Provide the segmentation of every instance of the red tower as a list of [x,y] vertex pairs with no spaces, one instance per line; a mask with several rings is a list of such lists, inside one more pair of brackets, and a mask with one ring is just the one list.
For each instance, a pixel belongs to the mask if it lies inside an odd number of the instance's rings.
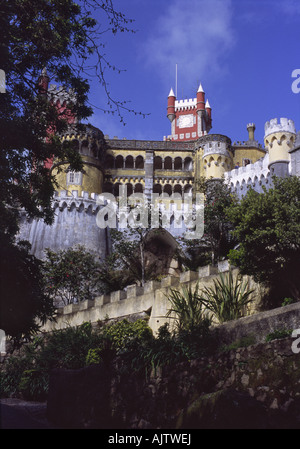
[[172,88],[169,94],[168,99],[167,117],[168,117],[171,123],[171,135],[167,137],[169,140],[184,141],[194,140],[208,133],[212,127],[211,108],[207,100],[205,104],[205,94],[201,84],[198,89],[196,98],[190,99],[178,100],[177,101]]
[[[45,96],[49,103],[55,106],[59,115],[61,119],[66,120],[69,125],[73,125],[76,121],[76,117],[70,109],[69,104],[75,101],[74,94],[70,88],[68,92],[61,86],[57,88],[57,86],[52,84],[49,86],[50,79],[47,73],[46,67],[44,68],[41,73],[38,80],[38,87],[39,95]],[[45,161],[45,167],[50,169],[53,164],[53,157]],[[50,134],[54,134],[55,132],[54,126],[49,126],[48,132],[50,136]]]

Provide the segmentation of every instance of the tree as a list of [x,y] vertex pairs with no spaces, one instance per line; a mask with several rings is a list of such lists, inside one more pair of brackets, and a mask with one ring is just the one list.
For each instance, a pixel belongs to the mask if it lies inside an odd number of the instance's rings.
[[[82,128],[81,123],[91,115],[92,109],[88,102],[89,82],[95,75],[106,93],[107,105],[101,105],[104,111],[117,114],[122,122],[124,111],[134,112],[125,102],[115,100],[111,95],[105,76],[107,69],[120,71],[106,59],[104,52],[103,33],[130,32],[131,20],[127,20],[123,14],[115,10],[111,0],[82,0],[77,3],[72,0],[3,0],[0,4],[0,71],[5,74],[5,92],[0,94],[0,248],[3,266],[0,305],[4,313],[1,327],[14,334],[22,332],[22,317],[24,317],[24,330],[26,334],[35,327],[34,316],[45,318],[47,309],[41,285],[38,281],[39,263],[24,252],[24,248],[15,245],[20,208],[25,211],[28,217],[44,219],[47,224],[52,224],[54,211],[51,206],[56,180],[45,161],[54,158],[62,159],[69,163],[70,170],[81,171],[83,167],[79,153],[73,149],[71,144],[62,146],[59,137],[72,121],[73,127]],[[56,107],[56,97],[49,101],[44,81],[46,76],[69,92],[71,100],[62,109]],[[39,77],[43,69],[43,78]],[[99,22],[95,19],[98,14]],[[11,272],[6,271],[11,267]]]
[[89,299],[93,299],[99,292],[100,288],[99,272],[100,268],[100,263],[96,261],[94,255],[85,250],[82,246],[56,252],[46,249],[46,258],[43,262],[43,269],[46,291],[57,305],[65,305]]
[[232,264],[239,267],[242,273],[253,276],[254,280],[273,288],[273,293],[278,292],[281,300],[285,297],[291,296],[295,299],[300,300],[300,280],[299,276],[300,260],[300,179],[296,177],[278,178],[273,177],[273,187],[259,194],[251,188],[240,202],[231,206],[228,211],[228,217],[232,222],[234,226],[233,234],[239,243],[238,247],[229,252],[229,257]]
[[41,266],[41,262],[37,259],[29,254],[28,246],[24,244],[17,246],[3,243],[1,248],[0,269],[0,328],[4,330],[6,334],[12,337],[16,340],[23,338],[29,338],[49,317],[53,317],[54,309],[52,299],[45,293],[42,279]]
[[114,269],[124,274],[122,279],[126,279],[126,285],[137,282],[144,286],[145,282],[156,277],[155,268],[155,263],[148,261],[147,254],[147,240],[149,233],[149,228],[144,228],[140,227],[134,228],[129,228],[122,231],[111,229],[111,233],[113,245],[113,251],[109,259],[114,261]]
[[[124,111],[132,111],[125,102],[115,100],[111,95],[105,76],[106,69],[117,70],[106,58],[104,52],[103,33],[109,31],[113,33],[128,31],[132,21],[126,19],[122,13],[116,11],[111,0],[81,0],[79,4],[71,0],[4,0],[0,6],[0,67],[6,74],[6,92],[0,95],[0,168],[1,172],[0,197],[1,236],[6,239],[17,232],[18,207],[24,208],[30,217],[44,218],[47,223],[51,223],[53,215],[51,204],[55,183],[55,179],[45,164],[46,160],[55,157],[69,161],[71,169],[77,171],[83,169],[80,155],[69,146],[61,146],[58,134],[65,130],[70,120],[76,118],[74,125],[80,127],[81,121],[91,115],[92,109],[88,104],[89,82],[92,76],[97,77],[107,96],[107,107],[101,107],[105,111],[118,114],[122,122]],[[46,68],[49,79],[72,90],[72,100],[63,111],[50,103],[43,83],[39,77],[43,68]],[[94,19],[98,14],[99,20]]]
[[229,250],[233,248],[236,243],[231,233],[233,227],[226,213],[227,210],[231,205],[236,204],[237,200],[223,180],[207,180],[201,183],[201,187],[205,196],[204,207],[204,233],[202,239],[188,240],[183,237],[177,240],[180,246],[178,253],[178,259],[181,264],[188,269],[195,270],[200,266],[206,265],[211,262],[214,266],[220,260],[228,255]]

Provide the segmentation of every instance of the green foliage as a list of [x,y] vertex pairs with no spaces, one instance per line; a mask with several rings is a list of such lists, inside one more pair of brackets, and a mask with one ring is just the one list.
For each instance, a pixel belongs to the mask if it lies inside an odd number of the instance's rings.
[[249,346],[255,344],[256,340],[254,335],[247,335],[229,344],[222,347],[221,350],[222,352],[226,352],[240,348],[248,347]]
[[171,289],[167,297],[171,304],[171,307],[168,311],[166,316],[174,319],[178,330],[188,330],[200,324],[205,320],[208,320],[203,309],[203,305],[200,300],[199,289],[199,284],[198,281],[194,289],[193,289],[191,285],[183,286],[181,292],[176,289]]
[[177,257],[181,266],[185,269],[196,271],[198,267],[206,265],[210,263],[214,265],[219,261],[227,257],[229,250],[235,247],[236,242],[231,232],[233,228],[231,221],[229,220],[226,212],[229,207],[236,204],[237,200],[229,188],[223,181],[211,180],[201,181],[201,190],[205,194],[204,211],[204,233],[202,238],[191,241],[183,238],[178,239],[179,248],[177,252]]
[[89,349],[87,354],[85,362],[86,366],[87,366],[95,364],[100,364],[101,360],[102,362],[101,353],[101,349],[99,348],[92,348],[94,349]]
[[44,279],[47,293],[55,300],[66,305],[72,303],[94,298],[101,288],[101,281],[99,278],[99,272],[101,268],[100,263],[95,260],[95,256],[90,253],[82,246],[54,252],[46,249],[46,258],[43,264]]
[[144,375],[159,367],[187,360],[207,354],[215,349],[215,342],[210,332],[208,323],[205,321],[195,326],[177,333],[169,332],[168,323],[159,329],[158,335],[154,337],[150,328],[144,320],[138,320],[134,322],[123,320],[116,323],[103,326],[95,331],[88,322],[76,328],[67,328],[33,339],[30,344],[25,345],[17,356],[12,356],[1,366],[0,375],[0,390],[1,396],[8,396],[22,393],[28,400],[45,400],[48,391],[50,370],[57,368],[78,369],[93,364],[110,364],[116,355],[121,362],[120,369],[123,373],[129,374],[133,371],[140,372]]
[[33,256],[29,254],[28,246],[24,244],[14,245],[3,241],[1,247],[0,270],[0,328],[4,330],[6,334],[12,337],[16,340],[23,338],[27,338],[39,329],[40,325],[48,319],[52,319],[55,311],[53,305],[51,297],[45,292],[42,277],[42,271],[41,262]]
[[229,250],[235,246],[236,242],[231,232],[233,228],[233,226],[227,215],[227,209],[237,203],[237,199],[231,191],[229,187],[222,181],[206,181],[204,212],[204,233],[203,240],[210,249],[212,256],[212,263],[214,264],[228,255]]
[[[47,224],[51,224],[54,217],[54,210],[51,203],[57,179],[45,162],[54,158],[68,162],[70,170],[81,171],[83,166],[80,154],[72,148],[72,142],[62,145],[58,135],[67,129],[70,118],[77,116],[76,131],[83,129],[79,122],[92,114],[92,110],[88,104],[89,78],[95,74],[106,94],[109,112],[118,114],[123,123],[120,112],[131,111],[124,102],[115,101],[108,90],[104,75],[107,69],[116,69],[101,53],[103,49],[103,33],[110,30],[114,33],[128,31],[131,21],[115,9],[111,1],[84,0],[77,2],[70,0],[6,0],[0,2],[0,67],[5,73],[6,92],[0,95],[0,245],[1,251],[0,306],[1,310],[0,327],[10,335],[30,334],[36,327],[36,320],[43,320],[51,314],[51,306],[41,288],[37,273],[37,263],[14,245],[19,226],[21,209],[24,219],[31,218],[43,219]],[[39,80],[41,72],[46,67],[49,80],[66,89],[72,89],[73,103],[68,102],[69,114],[63,113],[56,107],[57,95],[51,103]],[[99,19],[99,23],[91,16],[91,10]]]
[[284,306],[292,304],[296,302],[296,300],[292,298],[287,297],[285,298],[284,299],[281,305],[284,307]]
[[282,339],[290,336],[293,330],[291,329],[278,329],[273,332],[269,333],[266,337],[266,342],[268,342],[272,341],[276,339]]
[[300,181],[298,177],[292,176],[280,179],[273,177],[273,187],[260,194],[250,189],[240,203],[230,207],[228,211],[228,217],[232,222],[234,226],[233,234],[239,243],[238,247],[228,252],[232,264],[240,268],[241,273],[253,276],[256,281],[272,287],[273,296],[278,292],[278,300],[282,301],[282,292],[298,300],[300,299],[300,280],[299,276],[300,244]]
[[46,394],[48,387],[49,378],[48,373],[43,370],[34,369],[25,370],[22,374],[22,376],[18,387],[23,396],[27,400],[42,401],[46,400],[47,395]]
[[140,358],[131,365],[133,369],[142,368],[147,371],[161,367],[174,364],[204,356],[215,351],[218,343],[209,329],[209,322],[205,320],[188,329],[183,329],[177,332],[170,332],[168,322],[159,328],[157,337],[149,341],[138,353]]
[[148,281],[157,279],[157,262],[150,261],[147,252],[150,248],[151,253],[151,243],[148,247],[149,228],[144,228],[140,227],[134,228],[130,227],[122,232],[112,228],[110,232],[112,247],[111,253],[107,256],[100,269],[100,276],[103,292],[108,293],[125,288],[127,285],[136,284],[144,285]]
[[112,345],[116,350],[120,350],[125,348],[129,344],[130,340],[134,339],[138,341],[146,340],[152,338],[152,331],[147,322],[141,319],[137,320],[133,322],[129,322],[128,320],[124,319],[114,324],[108,325],[102,328],[102,335],[106,338],[110,339]]
[[201,301],[206,308],[211,311],[220,323],[240,318],[246,311],[247,306],[253,299],[252,295],[254,291],[250,289],[248,280],[244,280],[238,275],[235,280],[231,269],[227,274],[220,273],[219,278],[213,280],[213,287],[204,287],[201,296]]

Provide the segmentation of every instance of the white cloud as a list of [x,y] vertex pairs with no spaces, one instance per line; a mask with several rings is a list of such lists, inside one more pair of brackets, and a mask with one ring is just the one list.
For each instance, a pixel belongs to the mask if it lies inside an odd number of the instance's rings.
[[181,85],[195,86],[197,81],[219,76],[224,69],[225,53],[230,50],[234,44],[234,35],[232,21],[232,5],[231,0],[172,0],[165,11],[159,16],[145,45],[144,50],[147,65],[154,69],[164,85],[169,86],[175,82],[175,68],[178,63],[178,78]]

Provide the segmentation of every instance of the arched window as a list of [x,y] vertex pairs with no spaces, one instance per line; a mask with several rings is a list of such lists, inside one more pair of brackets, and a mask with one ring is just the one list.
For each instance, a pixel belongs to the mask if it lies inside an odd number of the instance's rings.
[[184,193],[189,194],[193,193],[192,192],[192,186],[190,184],[186,184],[184,187]]
[[174,169],[177,170],[182,170],[182,159],[180,157],[176,157],[174,161]]
[[172,170],[172,158],[168,156],[164,159],[164,169],[168,170]]
[[143,187],[141,183],[136,183],[134,187],[135,194],[136,193],[143,193]]
[[182,194],[182,186],[180,184],[176,184],[174,187],[174,193],[178,193]]
[[123,168],[124,162],[123,156],[122,155],[118,155],[115,160],[115,167],[118,168]]
[[144,158],[140,155],[136,157],[135,164],[135,168],[138,169],[144,169]]
[[134,163],[133,156],[127,156],[125,160],[125,168],[134,168]]
[[172,186],[169,184],[165,184],[163,188],[163,192],[168,194],[169,195],[173,194],[172,193]]
[[184,170],[188,171],[192,171],[193,167],[193,163],[191,158],[189,157],[188,157],[184,159]]
[[162,192],[162,185],[160,184],[154,184],[153,189],[153,193],[156,193],[161,194]]
[[159,156],[155,156],[154,159],[154,167],[155,171],[157,169],[162,169],[162,158]]

